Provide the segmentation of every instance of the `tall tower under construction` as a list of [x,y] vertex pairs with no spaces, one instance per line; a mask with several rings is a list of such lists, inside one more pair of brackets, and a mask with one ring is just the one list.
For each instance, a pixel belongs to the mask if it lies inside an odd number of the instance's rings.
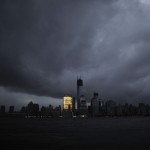
[[79,110],[80,106],[80,87],[83,86],[83,80],[81,78],[77,78],[77,110]]

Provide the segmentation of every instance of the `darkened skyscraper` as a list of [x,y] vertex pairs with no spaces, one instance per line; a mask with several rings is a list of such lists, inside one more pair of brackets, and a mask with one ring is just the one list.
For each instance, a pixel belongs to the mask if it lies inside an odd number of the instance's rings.
[[80,77],[79,80],[77,77],[77,110],[79,110],[80,104],[80,87],[83,86],[83,81]]
[[9,113],[14,113],[14,106],[10,106],[9,109]]

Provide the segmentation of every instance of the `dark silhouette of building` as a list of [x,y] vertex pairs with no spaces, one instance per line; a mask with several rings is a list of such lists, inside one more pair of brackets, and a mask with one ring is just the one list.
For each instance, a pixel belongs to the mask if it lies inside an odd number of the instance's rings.
[[21,113],[26,113],[26,107],[24,106],[22,106],[20,112]]
[[75,97],[73,97],[72,102],[72,110],[74,116],[76,114],[75,101]]
[[116,103],[112,100],[108,100],[105,105],[106,107],[106,115],[109,116],[115,116],[115,111]]
[[83,81],[80,77],[79,80],[77,77],[77,110],[79,110],[80,106],[80,87],[83,86]]
[[93,92],[95,93],[93,93],[93,98],[91,100],[91,110],[92,116],[98,116],[99,114],[100,107],[100,103],[98,99],[98,93]]
[[30,116],[38,116],[39,114],[39,104],[35,104],[32,102],[31,102],[27,105],[26,110],[27,114]]
[[9,109],[9,113],[14,113],[14,106],[10,106]]
[[146,106],[144,103],[139,103],[139,113],[138,111],[139,115],[146,116],[147,115]]
[[82,95],[80,96],[80,100],[79,104],[80,102],[79,109],[78,111],[80,116],[82,115],[87,116],[88,114],[87,104],[86,99],[84,95]]
[[52,105],[49,105],[49,107],[42,106],[40,112],[41,117],[42,116],[49,117],[49,116],[53,116],[53,109]]
[[115,115],[118,116],[122,116],[123,114],[123,106],[120,104],[116,106],[115,109]]
[[62,116],[62,114],[61,105],[58,106],[53,109],[53,117],[58,117]]
[[90,115],[95,116],[103,116],[105,112],[104,103],[100,98],[99,100],[99,94],[95,92],[93,94],[93,98],[91,100],[91,112],[92,114]]
[[0,110],[0,111],[1,114],[5,114],[6,110],[6,109],[5,105],[1,105]]

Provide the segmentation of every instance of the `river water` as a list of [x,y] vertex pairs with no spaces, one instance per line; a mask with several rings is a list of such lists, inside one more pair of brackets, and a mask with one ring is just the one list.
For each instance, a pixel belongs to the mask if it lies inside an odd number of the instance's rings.
[[29,119],[21,118],[0,118],[0,142],[1,140],[0,147],[3,149],[7,149],[11,147],[11,149],[34,149],[38,150],[49,149],[74,149],[78,150],[79,149],[104,150],[108,149],[115,150],[117,149],[122,150],[132,149],[139,150],[143,150],[150,149],[150,117],[99,117],[97,118],[73,118],[69,119],[59,118],[27,118]]

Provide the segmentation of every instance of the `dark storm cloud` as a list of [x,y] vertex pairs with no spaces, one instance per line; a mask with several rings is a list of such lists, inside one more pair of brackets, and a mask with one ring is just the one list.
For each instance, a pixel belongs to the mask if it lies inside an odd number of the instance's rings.
[[150,60],[148,56],[150,52],[149,50],[150,30],[149,26],[150,22],[149,10],[150,6],[147,0],[135,0],[131,1],[127,0],[96,0],[92,1],[88,0],[79,1],[71,0],[60,0],[56,1],[52,0],[32,0],[22,1],[16,0],[12,1],[8,0],[1,0],[0,5],[0,85],[5,88],[12,91],[44,96],[59,97],[71,93],[75,95],[76,89],[76,79],[77,75],[82,75],[85,82],[83,91],[87,95],[91,96],[94,90],[99,92],[106,97],[118,99],[136,99],[140,97],[145,98],[149,98],[150,96],[148,91],[150,78],[149,77],[150,70],[149,68]]

